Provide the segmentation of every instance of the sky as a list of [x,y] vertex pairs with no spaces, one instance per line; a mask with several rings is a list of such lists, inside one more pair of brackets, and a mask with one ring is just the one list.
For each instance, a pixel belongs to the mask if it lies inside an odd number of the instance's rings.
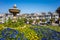
[[16,4],[17,6],[21,11],[21,13],[30,13],[43,12],[50,12],[48,11],[52,12],[56,12],[55,11],[60,5],[60,0],[0,0],[0,13],[8,13],[10,8],[13,8],[13,5]]

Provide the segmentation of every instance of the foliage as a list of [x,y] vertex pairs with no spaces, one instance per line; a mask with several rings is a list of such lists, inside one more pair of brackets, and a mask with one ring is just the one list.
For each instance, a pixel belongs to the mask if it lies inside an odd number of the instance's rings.
[[0,30],[2,30],[4,25],[2,24],[0,24]]
[[22,27],[25,23],[25,19],[21,18],[20,20],[18,17],[17,22],[11,22],[13,21],[9,18],[6,23],[6,21],[5,20],[4,27],[16,27],[21,26]]
[[38,19],[36,20],[37,24],[40,20]]
[[49,20],[52,22],[54,22],[56,20],[53,18]]
[[[17,30],[9,28],[7,28],[1,31],[0,32],[1,32],[0,36],[0,40],[25,40],[26,39],[22,33],[17,31]],[[22,36],[23,36],[23,37],[22,38]]]
[[[59,15],[59,19],[58,17],[59,23],[60,21],[60,8],[59,6],[56,10],[56,11]],[[60,23],[59,24],[60,27]]]
[[36,40],[34,39],[38,40],[39,39],[35,32],[33,31],[35,30],[32,30],[28,27],[24,27],[26,28],[18,28],[17,30],[25,34],[23,35],[30,40]]
[[17,26],[24,26],[25,22],[25,19],[23,18],[19,19],[19,17],[16,23],[19,25]]
[[9,18],[6,22],[5,20],[4,27],[11,27],[12,23],[12,20]]
[[[48,40],[59,40],[60,36],[59,37],[60,33],[60,32],[58,32],[54,30],[50,29],[53,27],[49,26],[51,27],[44,26],[40,26],[34,25],[36,26],[30,25],[24,25],[27,27],[22,26],[24,27],[16,27],[16,29],[14,28],[6,28],[5,30],[5,28],[1,30],[0,31],[0,40],[4,40],[2,39],[6,40],[4,39],[9,40],[45,40],[43,39]],[[54,27],[52,28],[56,29],[58,28]]]
[[60,32],[60,27],[58,26],[53,26],[49,25],[45,27],[47,28]]
[[58,7],[56,11],[56,12],[60,14],[60,7]]
[[31,26],[31,30],[32,29],[36,32],[38,37],[42,39],[40,40],[60,40],[60,35],[59,37],[60,33],[60,32],[58,32],[48,28],[41,26],[43,27],[34,27],[32,28]]
[[[60,33],[60,27],[56,26],[50,26],[52,25],[45,26],[41,26],[28,24],[25,24],[26,20],[26,18],[22,18],[20,19],[18,18],[17,22],[13,23],[11,19],[9,17],[8,21],[3,24],[0,24],[0,40],[60,40],[60,35],[59,37]],[[34,21],[32,20],[28,20],[32,23]],[[39,20],[36,21],[39,22]],[[45,22],[45,21],[44,20],[44,22]],[[5,28],[6,27],[8,28]]]
[[31,18],[29,21],[30,24],[34,22],[33,21]]
[[42,19],[42,22],[45,22],[46,20],[47,19]]

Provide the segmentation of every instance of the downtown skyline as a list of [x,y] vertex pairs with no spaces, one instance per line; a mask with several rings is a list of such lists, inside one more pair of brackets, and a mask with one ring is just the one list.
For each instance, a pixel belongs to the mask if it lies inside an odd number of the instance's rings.
[[19,10],[20,8],[21,12],[22,13],[29,13],[42,12],[47,12],[52,11],[50,12],[55,12],[55,11],[60,5],[59,6],[60,2],[59,0],[0,0],[0,13],[5,13],[9,12],[9,9],[14,7],[12,6],[15,4],[16,4]]

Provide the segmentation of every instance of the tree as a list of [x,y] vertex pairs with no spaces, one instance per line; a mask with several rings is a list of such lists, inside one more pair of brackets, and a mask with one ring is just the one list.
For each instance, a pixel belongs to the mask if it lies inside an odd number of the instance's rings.
[[55,23],[55,19],[53,18],[51,20],[50,18],[51,25],[54,21]]
[[46,20],[47,19],[42,19],[42,22],[45,22]]
[[40,20],[38,19],[36,19],[37,24],[38,24]]
[[33,23],[33,20],[31,18],[29,21],[29,24]]
[[27,19],[25,18],[23,18],[24,23],[28,22],[27,21]]
[[[60,8],[59,6],[56,11],[59,15],[59,18],[57,19],[60,19]],[[59,21],[59,27],[60,25],[60,20]]]

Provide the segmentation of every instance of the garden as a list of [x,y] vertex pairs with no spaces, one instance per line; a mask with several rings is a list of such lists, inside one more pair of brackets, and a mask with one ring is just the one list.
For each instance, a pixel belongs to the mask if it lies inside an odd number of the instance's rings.
[[0,24],[0,40],[60,40],[60,27],[58,26],[50,26],[52,25],[45,26],[33,25],[24,23],[26,22],[26,19],[22,18],[23,19],[18,19],[17,22],[13,23],[15,22],[11,22],[13,21],[9,18],[7,21],[6,20],[4,24]]

